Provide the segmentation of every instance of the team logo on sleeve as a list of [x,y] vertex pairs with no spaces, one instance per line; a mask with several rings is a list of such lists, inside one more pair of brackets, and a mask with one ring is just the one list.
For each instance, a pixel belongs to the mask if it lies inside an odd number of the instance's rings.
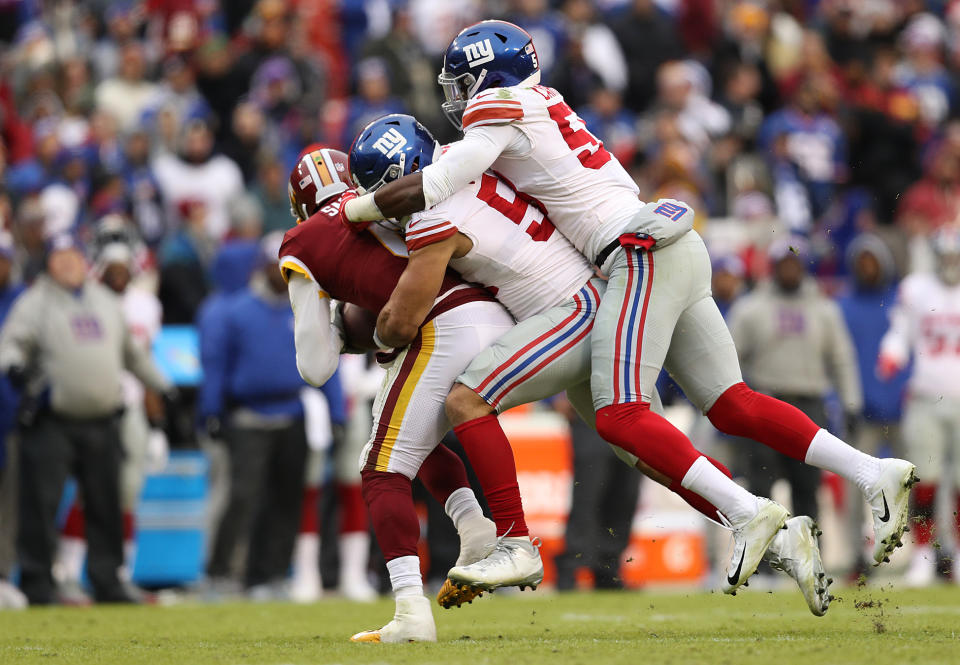
[[401,148],[406,145],[407,139],[395,128],[391,127],[379,138],[374,142],[373,147],[379,151],[388,158],[393,158]]
[[472,68],[491,61],[494,59],[494,55],[490,39],[484,39],[484,40],[468,44],[464,46],[463,51],[468,61],[468,65]]

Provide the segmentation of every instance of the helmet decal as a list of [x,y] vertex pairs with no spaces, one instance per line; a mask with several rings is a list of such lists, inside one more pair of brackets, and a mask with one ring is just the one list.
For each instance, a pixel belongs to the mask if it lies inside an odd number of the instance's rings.
[[493,60],[494,56],[493,48],[489,38],[480,41],[467,44],[463,48],[469,66],[473,68]]

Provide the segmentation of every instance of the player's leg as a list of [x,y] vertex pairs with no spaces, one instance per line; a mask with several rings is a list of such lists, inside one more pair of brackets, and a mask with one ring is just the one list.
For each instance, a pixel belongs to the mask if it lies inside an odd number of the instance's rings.
[[374,406],[373,434],[361,457],[361,473],[363,492],[378,543],[385,558],[397,604],[394,619],[381,629],[359,633],[351,639],[366,642],[435,641],[436,632],[429,601],[424,595],[417,548],[420,530],[411,492],[411,481],[449,426],[444,410],[444,399],[455,379],[466,366],[466,362],[512,326],[512,320],[502,308],[491,303],[470,303],[445,313],[424,325],[414,342],[393,361]]
[[447,397],[447,413],[479,479],[501,538],[491,560],[479,562],[468,570],[461,565],[451,569],[449,577],[455,582],[487,588],[521,584],[535,586],[542,579],[543,569],[538,550],[530,541],[517,484],[513,452],[495,414],[502,409],[551,396],[567,387],[584,381],[589,370],[589,335],[603,288],[602,280],[592,280],[568,302],[518,324],[473,360]]
[[796,407],[751,389],[742,381],[736,348],[724,321],[712,298],[705,296],[688,307],[679,318],[665,365],[693,403],[706,414],[717,429],[730,435],[753,439],[792,458],[838,474],[857,485],[874,511],[877,540],[874,559],[879,564],[899,542],[906,524],[906,510],[909,494],[909,483],[914,476],[913,465],[903,460],[882,460],[853,448],[815,423]]
[[698,235],[692,232],[676,243],[657,252],[646,252],[626,244],[605,264],[609,274],[608,288],[599,310],[593,335],[592,382],[598,431],[606,440],[637,456],[655,470],[710,501],[730,522],[734,532],[735,547],[725,591],[732,592],[749,578],[789,513],[780,505],[754,496],[727,477],[698,452],[683,433],[650,409],[650,401],[678,319],[689,304],[709,293],[709,258]]
[[910,510],[914,546],[911,563],[905,578],[906,583],[911,586],[928,586],[936,581],[936,552],[933,546],[937,491],[946,459],[946,449],[949,433],[937,411],[937,404],[932,400],[923,396],[911,396],[908,401],[905,409],[902,429],[906,450],[910,458],[917,461],[918,475],[924,480],[914,489]]

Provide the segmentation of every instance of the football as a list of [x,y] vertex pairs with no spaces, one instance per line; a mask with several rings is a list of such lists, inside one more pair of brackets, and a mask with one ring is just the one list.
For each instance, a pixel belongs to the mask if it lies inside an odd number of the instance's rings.
[[342,316],[346,346],[351,349],[378,350],[373,341],[373,335],[376,327],[377,315],[359,306],[348,303],[343,307]]

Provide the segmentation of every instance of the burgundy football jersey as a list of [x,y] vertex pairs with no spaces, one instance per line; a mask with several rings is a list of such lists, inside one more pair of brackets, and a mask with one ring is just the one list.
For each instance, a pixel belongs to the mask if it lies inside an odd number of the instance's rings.
[[[297,270],[310,276],[331,298],[360,306],[377,314],[387,302],[407,264],[406,256],[392,251],[370,231],[357,233],[344,228],[338,217],[341,201],[339,197],[327,204],[307,220],[286,232],[280,249],[281,267],[285,270]],[[493,296],[481,287],[464,282],[455,272],[448,270],[438,295],[438,302],[428,316],[428,320],[462,303],[480,300],[494,300]],[[402,253],[405,249],[401,239],[396,249]]]

